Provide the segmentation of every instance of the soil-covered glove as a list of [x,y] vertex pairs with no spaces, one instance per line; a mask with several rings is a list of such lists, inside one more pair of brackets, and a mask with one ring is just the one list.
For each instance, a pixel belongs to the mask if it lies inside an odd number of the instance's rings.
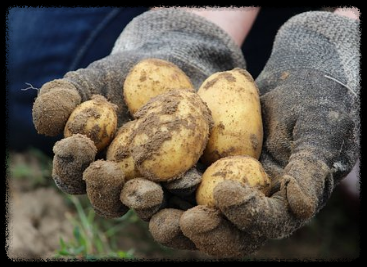
[[[92,95],[99,94],[103,96],[118,107],[118,127],[132,119],[127,110],[123,97],[123,85],[126,77],[131,68],[140,61],[147,58],[158,58],[172,62],[184,71],[196,88],[212,73],[231,69],[238,67],[245,68],[245,62],[241,51],[227,34],[216,25],[199,16],[180,9],[164,9],[155,11],[149,11],[137,17],[129,23],[119,37],[110,55],[89,65],[87,68],[69,72],[61,79],[51,81],[43,85],[33,107],[33,118],[35,127],[40,134],[53,136],[62,132],[71,113],[77,105],[90,99]],[[171,190],[175,194],[191,192],[198,183],[197,175],[184,175],[180,182],[166,184],[164,190],[158,184],[142,179],[129,181],[122,189],[121,201],[135,210],[143,219],[148,220],[160,207],[170,203],[176,207],[184,205],[189,206],[186,201],[182,202],[178,197],[168,199]],[[82,178],[83,171],[95,160],[96,152],[92,144],[86,139],[79,136],[75,136],[61,141],[55,147],[54,169],[61,165],[68,166],[54,171],[54,179],[58,186],[64,191],[71,194],[84,194],[86,190],[86,185]],[[110,212],[109,216],[115,216],[125,209],[111,205],[115,210]],[[110,203],[116,203],[117,195],[115,191]],[[96,183],[92,185],[96,190],[104,184]]]
[[[335,187],[350,171],[358,158],[359,138],[359,41],[359,26],[357,21],[326,12],[312,12],[296,16],[283,26],[276,37],[271,57],[257,81],[262,94],[261,98],[265,133],[264,148],[261,160],[268,173],[273,177],[273,196],[267,198],[259,194],[248,194],[248,189],[241,187],[233,191],[233,187],[223,184],[216,189],[216,200],[222,212],[241,229],[246,230],[256,228],[270,238],[285,237],[304,224],[318,212],[326,203]],[[229,193],[244,196],[234,201],[227,197]]]
[[[261,92],[261,98],[265,138],[261,160],[264,167],[272,179],[272,192],[270,197],[266,197],[261,193],[234,181],[225,181],[217,185],[214,191],[214,197],[219,210],[198,206],[183,213],[179,220],[180,227],[184,235],[190,238],[200,250],[212,255],[224,257],[245,255],[257,248],[268,238],[284,238],[306,223],[324,206],[338,182],[349,172],[357,160],[359,143],[359,46],[360,38],[358,22],[327,12],[310,12],[295,16],[285,23],[276,36],[271,56],[262,72],[256,81]],[[152,217],[151,223],[163,219],[163,211]]]

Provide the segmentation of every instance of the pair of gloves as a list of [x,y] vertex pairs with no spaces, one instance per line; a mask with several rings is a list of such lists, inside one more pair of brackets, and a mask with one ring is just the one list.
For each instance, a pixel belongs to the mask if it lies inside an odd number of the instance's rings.
[[[215,187],[214,196],[217,208],[210,208],[206,206],[182,207],[167,204],[169,200],[150,211],[149,201],[142,201],[147,207],[130,207],[144,212],[144,219],[149,221],[149,228],[156,241],[167,246],[180,249],[197,249],[210,255],[224,257],[240,257],[258,250],[268,239],[285,237],[308,222],[326,203],[336,185],[351,170],[357,159],[359,151],[359,59],[359,45],[360,39],[358,22],[327,12],[308,12],[293,17],[281,27],[275,39],[271,56],[256,82],[260,91],[264,132],[263,149],[260,160],[272,181],[271,195],[267,197],[235,181],[223,181]],[[67,118],[77,105],[89,99],[94,94],[101,94],[118,106],[119,126],[131,119],[123,99],[123,83],[128,72],[136,63],[145,58],[160,58],[176,64],[188,75],[196,88],[212,73],[246,66],[242,53],[226,33],[206,19],[180,9],[165,9],[154,11],[149,11],[135,18],[122,32],[109,56],[91,64],[86,68],[66,73],[63,79],[44,84],[34,105],[36,127],[40,134],[55,135],[63,131]],[[173,186],[174,190],[183,191],[192,185],[189,179],[196,180],[189,176]],[[57,105],[47,102],[47,94],[59,95]],[[159,189],[146,190],[150,195]],[[144,192],[139,196],[144,200]]]

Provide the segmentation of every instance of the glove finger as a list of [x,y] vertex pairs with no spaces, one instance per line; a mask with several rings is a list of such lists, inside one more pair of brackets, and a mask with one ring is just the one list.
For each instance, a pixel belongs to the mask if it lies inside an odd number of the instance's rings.
[[297,229],[315,214],[320,205],[325,188],[333,188],[331,179],[324,180],[329,173],[329,168],[323,163],[307,156],[303,153],[301,157],[292,156],[290,162],[284,170],[284,174],[280,179],[280,190],[268,198],[261,192],[235,181],[224,181],[217,185],[214,190],[214,197],[216,205],[228,219],[240,229],[250,232],[257,232],[262,233],[269,238],[280,238],[288,235]]
[[[325,102],[322,106],[308,97],[299,85],[292,88],[288,85],[282,85],[262,97],[263,106],[265,131],[264,158],[268,157],[264,167],[266,171],[273,170],[274,163],[283,168],[284,172],[268,173],[272,178],[282,182],[286,188],[287,201],[293,213],[299,218],[308,219],[320,208],[329,197],[334,186],[334,182],[331,173],[331,165],[336,176],[352,167],[351,157],[343,158],[343,145],[348,143],[351,138],[351,132],[354,126],[348,114],[337,112],[334,103]],[[290,102],[294,106],[292,115],[285,114],[283,109],[287,110]],[[292,89],[301,92],[292,98],[285,93]],[[316,86],[311,78],[309,86]],[[283,99],[279,99],[279,95],[284,95]]]
[[183,197],[191,195],[197,188],[201,181],[201,177],[202,175],[195,167],[193,168],[192,168],[183,175],[180,179],[176,179],[172,181],[166,182],[162,184],[167,190],[175,195],[181,196]]
[[108,218],[115,218],[123,216],[129,209],[120,201],[120,193],[124,185],[125,181],[124,173],[122,171],[118,163],[110,161],[98,160],[89,165],[89,166],[83,173],[83,179],[86,184],[86,189],[88,198],[94,209],[98,215]]
[[284,188],[285,188],[287,199],[291,212],[298,218],[307,220],[313,216],[324,204],[331,194],[334,187],[333,179],[330,170],[326,164],[317,158],[311,153],[307,151],[291,155],[290,161],[284,170],[285,172],[282,183]]
[[128,181],[124,186],[121,192],[120,197],[121,202],[129,208],[134,209],[138,216],[143,220],[148,220],[160,209],[164,202],[164,194],[162,189],[160,185],[154,182],[147,180],[143,178],[135,178]]
[[39,134],[43,134],[49,136],[55,136],[63,132],[66,123],[70,115],[77,105],[81,103],[81,98],[77,90],[70,82],[60,79],[58,80],[54,80],[43,85],[39,92],[39,94],[33,105],[32,114],[33,122],[36,129]]
[[243,257],[253,252],[265,243],[265,238],[261,236],[254,236],[240,230],[222,216],[219,210],[205,206],[199,205],[183,213],[180,219],[180,226],[184,235],[191,239],[199,250],[210,255],[223,258]]
[[76,134],[56,142],[53,148],[54,155],[53,162],[52,177],[54,180],[56,185],[64,192],[68,194],[86,194],[86,185],[83,179],[83,172],[95,159],[97,153],[97,149],[93,141],[84,135]]
[[162,209],[152,217],[149,223],[149,229],[154,239],[161,244],[165,246],[177,249],[190,250],[196,250],[196,246],[194,244],[190,239],[183,235],[179,225],[180,218],[183,213],[183,210],[174,209],[168,208],[170,209]]
[[266,197],[263,193],[248,186],[244,185],[237,181],[225,180],[217,185],[214,190],[215,204],[226,217],[230,221],[239,229],[256,235],[263,235],[269,238],[279,238],[289,234],[299,225],[299,221],[289,213],[287,202],[286,202],[284,190],[279,191],[271,197]]

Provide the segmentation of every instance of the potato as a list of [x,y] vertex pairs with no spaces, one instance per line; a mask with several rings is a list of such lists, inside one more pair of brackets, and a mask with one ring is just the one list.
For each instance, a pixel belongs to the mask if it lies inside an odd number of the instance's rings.
[[211,111],[214,122],[214,126],[211,132],[208,144],[202,156],[202,162],[209,165],[221,158],[234,155],[248,155],[253,157],[259,159],[262,147],[263,137],[263,131],[259,93],[252,77],[246,70],[237,68],[230,71],[215,73],[205,80],[199,89],[198,94],[208,106]]
[[212,122],[209,109],[207,107],[196,93],[184,90],[171,90],[152,99],[135,114],[138,120],[131,142],[131,154],[139,171],[144,177],[153,181],[160,182],[176,179],[196,164],[202,153],[207,143],[208,139],[210,126]]
[[138,177],[142,177],[141,176],[130,153],[130,148],[131,136],[136,125],[136,121],[131,121],[121,126],[117,133],[115,137],[109,146],[107,150],[106,156],[106,160],[118,162],[121,168],[125,175],[125,181]]
[[172,63],[164,60],[151,58],[141,61],[132,68],[126,78],[123,87],[123,92],[124,98],[129,110],[132,115],[153,97],[173,89],[184,89],[194,91],[193,86],[190,80],[182,70]]
[[99,152],[105,148],[110,143],[114,136],[117,126],[117,118],[116,111],[117,107],[113,104],[109,102],[101,95],[93,95],[91,100],[84,102],[77,106],[71,114],[64,128],[64,136],[67,137],[77,133],[85,135],[91,139],[95,144]]
[[202,176],[202,180],[196,192],[196,200],[198,205],[206,205],[214,207],[215,203],[213,195],[213,191],[216,185],[217,185],[224,180],[235,180],[241,183],[246,184],[261,191],[266,195],[268,195],[270,190],[271,182],[264,170],[260,162],[254,158],[249,156],[230,156],[218,160],[206,169]]

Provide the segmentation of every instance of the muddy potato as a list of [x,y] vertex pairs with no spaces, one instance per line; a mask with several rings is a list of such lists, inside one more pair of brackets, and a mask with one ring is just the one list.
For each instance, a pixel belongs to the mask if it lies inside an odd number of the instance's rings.
[[136,121],[131,121],[121,126],[117,133],[115,137],[109,146],[107,150],[106,156],[106,160],[118,162],[121,168],[125,175],[125,180],[129,180],[141,176],[136,166],[135,167],[135,162],[130,153],[130,148],[131,136],[136,125]]
[[131,147],[131,154],[140,173],[148,179],[158,182],[168,181],[177,178],[196,164],[202,153],[207,143],[210,127],[212,123],[210,111],[197,94],[186,90],[173,90],[160,95],[152,99],[135,114],[138,120],[138,122],[132,138]]
[[271,182],[264,170],[260,162],[254,158],[249,156],[230,156],[218,160],[206,169],[202,176],[202,180],[196,192],[196,200],[198,205],[207,205],[212,207],[216,205],[213,196],[213,191],[216,185],[217,185],[224,180],[234,180],[244,184],[246,184],[261,191],[266,195],[268,195],[270,190]]
[[256,85],[251,75],[245,70],[237,68],[230,71],[216,73],[210,76],[199,88],[198,93],[203,100],[208,106],[211,111],[214,122],[214,126],[211,132],[208,144],[203,154],[202,161],[208,165],[223,157],[235,155],[248,155],[253,157],[259,159],[262,147],[263,137],[263,131],[259,93]]
[[76,133],[83,134],[90,138],[95,144],[98,150],[99,151],[103,150],[111,141],[113,139],[117,126],[116,106],[109,102],[102,96],[98,95],[94,95],[91,100],[86,101],[77,106],[70,116],[64,128],[64,136],[68,137]]
[[172,63],[164,60],[158,59],[150,58],[141,61],[132,68],[126,78],[123,87],[123,93],[125,101],[131,114],[133,114],[153,97],[173,89],[184,89],[194,91],[193,86],[189,78],[182,70]]

